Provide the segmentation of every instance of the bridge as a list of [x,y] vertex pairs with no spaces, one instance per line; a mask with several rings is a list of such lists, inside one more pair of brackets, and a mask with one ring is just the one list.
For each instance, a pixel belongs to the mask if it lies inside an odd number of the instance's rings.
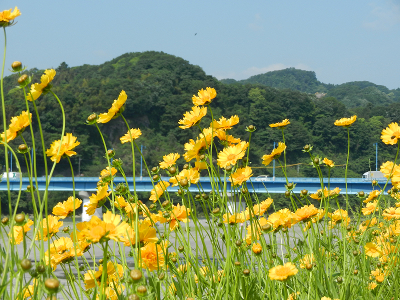
[[[285,178],[275,177],[277,178],[255,178],[247,182],[248,192],[265,193],[284,193],[286,190],[285,186],[287,182]],[[294,192],[299,194],[302,189],[307,189],[310,193],[314,193],[321,188],[321,183],[319,178],[306,178],[295,177],[287,179],[291,182],[295,184]],[[360,178],[347,178],[348,194],[355,194],[361,191],[368,193],[373,190],[371,180]],[[75,187],[75,191],[80,191],[95,192],[97,187],[98,177],[74,177]],[[52,177],[49,186],[48,191],[73,191],[73,181],[71,177]],[[150,192],[153,188],[153,184],[151,178],[145,178],[135,177],[136,192]],[[331,190],[337,187],[342,190],[341,193],[346,191],[345,178],[324,178],[323,183],[327,188],[329,184]],[[196,185],[192,184],[189,189],[192,192],[199,192],[200,186],[202,192],[211,192],[212,186],[209,177],[201,177],[199,183],[199,187]],[[9,181],[10,190],[17,191],[20,189],[20,178],[10,178]],[[46,189],[46,180],[43,176],[37,179],[37,188],[42,191]],[[7,191],[7,179],[3,178],[0,184],[0,191]],[[26,177],[22,177],[22,190],[26,190],[30,180]],[[133,177],[126,177],[131,191],[134,190]],[[125,183],[124,177],[114,177],[114,184]],[[386,180],[377,180],[382,189],[386,183]],[[168,191],[173,192],[177,191],[179,187],[169,187]],[[227,190],[230,192],[231,186],[229,181],[227,184]],[[386,187],[386,191],[392,187],[390,181]],[[162,180],[168,181],[170,177],[163,177]]]

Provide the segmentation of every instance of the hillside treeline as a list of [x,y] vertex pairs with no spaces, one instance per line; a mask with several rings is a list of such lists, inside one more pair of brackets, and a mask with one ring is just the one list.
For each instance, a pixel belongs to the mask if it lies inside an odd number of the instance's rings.
[[[306,144],[313,145],[315,153],[333,160],[338,165],[345,165],[347,149],[347,130],[333,125],[336,119],[357,114],[359,119],[350,129],[351,147],[349,177],[359,177],[370,169],[375,170],[375,142],[379,144],[379,164],[394,157],[395,149],[380,142],[380,131],[391,122],[400,120],[400,110],[398,102],[384,102],[347,108],[346,104],[329,95],[319,99],[315,95],[295,90],[273,88],[262,84],[240,83],[227,84],[207,75],[199,66],[195,66],[181,58],[159,52],[128,53],[98,66],[86,65],[71,68],[64,62],[57,68],[52,89],[62,101],[66,115],[66,132],[73,133],[81,144],[76,149],[78,155],[71,158],[75,174],[97,177],[106,164],[103,145],[96,127],[86,125],[85,120],[92,113],[105,113],[122,90],[126,91],[128,98],[125,107],[124,115],[132,128],[140,128],[144,134],[136,141],[138,145],[143,147],[143,154],[149,167],[156,166],[165,154],[176,152],[183,154],[183,144],[198,135],[198,129],[194,128],[183,130],[178,127],[178,121],[192,106],[191,97],[201,88],[214,87],[218,94],[211,106],[215,118],[239,115],[240,123],[232,130],[232,134],[244,140],[248,139],[249,135],[244,128],[252,123],[258,130],[252,135],[250,160],[256,175],[266,174],[272,175],[272,168],[265,168],[261,163],[261,157],[273,149],[274,142],[282,141],[281,130],[269,128],[269,124],[289,118],[291,123],[285,130],[288,164],[304,163],[288,169],[288,176],[318,176],[310,165],[308,154],[301,151]],[[54,139],[60,139],[62,120],[60,106],[50,93],[36,100],[47,149]],[[116,150],[116,157],[121,158],[126,166],[127,176],[132,176],[132,159],[130,147],[121,144],[119,138],[128,131],[121,117],[99,126],[105,137],[107,147]],[[13,75],[5,78],[7,122],[26,108],[22,92],[8,93],[16,84],[18,76]],[[43,158],[39,134],[37,117],[32,115],[36,141],[39,176],[44,176]],[[71,176],[67,160],[61,160],[55,171],[56,176]],[[39,82],[44,70],[31,69],[25,73],[33,75],[33,82]],[[337,166],[330,174],[335,177],[344,177],[344,166]],[[135,151],[136,175],[140,173],[140,154]],[[200,122],[202,127],[208,127],[211,120],[209,115]],[[30,145],[29,129],[22,134]],[[22,141],[17,139],[11,144],[16,148]],[[4,155],[0,155],[0,164],[4,167]],[[22,168],[25,173],[25,163],[20,155]],[[275,176],[283,176],[278,167]],[[185,163],[182,157],[178,162],[181,166]],[[148,174],[143,167],[143,176]],[[28,103],[32,112],[32,103]]]

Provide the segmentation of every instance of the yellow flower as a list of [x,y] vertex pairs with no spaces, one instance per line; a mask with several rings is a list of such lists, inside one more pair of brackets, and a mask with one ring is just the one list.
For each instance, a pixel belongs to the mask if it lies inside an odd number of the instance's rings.
[[132,135],[132,140],[135,140],[141,136],[141,134],[142,134],[140,129],[130,129],[124,136],[120,138],[121,143],[123,144],[131,141],[131,137]]
[[77,244],[75,253],[75,247],[71,238],[65,237],[61,237],[53,242],[50,246],[50,264],[49,261],[49,249],[45,253],[45,261],[47,265],[51,265],[54,271],[58,265],[66,261],[67,261],[76,256],[82,256],[83,252]]
[[157,183],[151,191],[151,195],[149,199],[150,200],[154,202],[156,202],[163,194],[170,185],[168,182],[164,181],[161,181]]
[[193,95],[192,99],[193,103],[195,106],[206,105],[210,104],[212,101],[217,95],[216,90],[213,88],[207,87],[205,91],[204,89],[199,90],[198,95],[198,96]]
[[[32,118],[32,114],[28,115],[28,111],[22,111],[22,113],[18,116],[12,117],[10,122],[9,129],[6,131],[7,135],[7,142],[8,142],[16,138],[19,132],[23,130],[25,128],[30,125],[30,121]],[[5,140],[5,136],[4,131],[1,135],[1,139],[4,141]]]
[[378,200],[375,200],[375,201],[368,203],[367,203],[365,208],[362,208],[362,211],[363,215],[368,215],[378,210]]
[[28,219],[25,225],[23,226],[14,226],[13,228],[13,232],[9,234],[10,239],[11,243],[18,244],[20,244],[23,240],[23,239],[27,232],[31,230],[30,226],[31,226],[34,224],[32,220]]
[[[106,276],[105,281],[106,285],[112,286],[113,287],[117,284],[118,284],[120,280],[123,276],[124,270],[122,265],[118,264],[114,264],[111,260],[107,263],[106,270]],[[101,278],[103,271],[103,265],[99,265],[99,270],[95,272],[96,271],[90,270],[84,274],[85,288],[87,289],[91,289],[101,285]],[[109,299],[109,297],[106,298]]]
[[[269,198],[267,198],[267,199],[259,203],[254,205],[252,210],[254,215],[262,216],[268,208],[269,208],[273,201],[273,199]],[[246,210],[249,210],[249,208],[246,208]]]
[[294,217],[296,218],[298,222],[302,221],[306,222],[307,221],[312,217],[318,214],[319,210],[313,205],[306,205],[296,210],[295,214],[294,212]]
[[373,200],[379,196],[381,194],[382,190],[375,190],[371,192],[368,196],[368,197],[362,202],[367,203]]
[[56,72],[53,68],[49,70],[45,70],[44,74],[41,77],[41,83],[36,83],[31,85],[30,93],[27,94],[26,99],[29,101],[35,100],[39,98],[41,94],[47,90],[49,88],[51,88],[50,82],[55,78]]
[[[138,228],[139,235],[138,237],[138,241],[141,242],[147,243],[148,242],[152,242],[154,243],[158,241],[158,239],[156,235],[156,229],[151,226],[151,222],[148,220],[144,220],[139,223]],[[133,226],[129,226],[127,230],[127,237],[125,237],[121,240],[123,241],[125,246],[132,246],[136,244],[136,233],[134,224],[131,225]]]
[[192,106],[192,111],[186,112],[185,111],[184,116],[178,123],[182,126],[178,126],[182,129],[187,129],[199,123],[202,118],[207,114],[207,107],[200,107],[194,106],[193,108]]
[[189,169],[183,169],[179,174],[174,177],[171,177],[169,181],[172,185],[173,186],[177,186],[179,182],[183,179],[185,179],[189,182],[187,183],[197,184],[200,178],[200,174],[198,170],[193,168]]
[[170,230],[173,231],[176,227],[180,226],[179,225],[178,221],[186,223],[190,221],[189,220],[188,216],[190,215],[191,211],[190,209],[185,207],[184,205],[180,206],[178,203],[176,206],[174,206],[169,219],[170,226]]
[[331,168],[334,167],[334,162],[325,157],[323,160],[323,163],[326,165]]
[[230,146],[234,144],[237,144],[241,142],[241,140],[240,138],[236,138],[233,136],[226,133],[226,131],[222,130],[216,130],[215,132],[215,136],[218,137],[222,145],[226,146]]
[[230,129],[235,125],[239,123],[239,117],[236,115],[228,119],[227,119],[223,117],[220,118],[219,121],[214,120],[210,125],[210,127],[213,127],[215,131],[216,130],[225,130],[223,131]]
[[298,272],[298,270],[294,264],[290,262],[289,262],[282,266],[281,265],[274,267],[269,270],[269,278],[272,280],[284,281],[285,280],[292,276],[296,275]]
[[398,124],[399,123],[390,123],[387,128],[382,130],[381,137],[382,141],[386,144],[388,144],[392,145],[396,144],[398,140],[400,137],[400,128]]
[[275,159],[279,157],[284,150],[286,149],[286,145],[284,143],[280,142],[279,141],[278,147],[274,149],[273,150],[270,155],[264,155],[262,158],[263,162],[262,163],[267,166],[268,165]]
[[368,284],[368,289],[371,290],[375,289],[377,287],[377,283],[376,282],[372,282]]
[[262,247],[260,243],[254,243],[252,247],[252,250],[254,254],[259,255],[262,251]]
[[176,164],[176,160],[180,158],[180,155],[177,153],[170,153],[170,154],[163,156],[163,162],[160,162],[159,164],[161,169],[166,169]]
[[323,193],[321,189],[317,190],[317,192],[313,194],[310,194],[310,197],[313,199],[317,200],[321,200],[321,198],[333,197],[337,195],[338,195],[341,190],[337,187],[334,189],[330,191],[325,187]]
[[348,217],[348,212],[342,209],[337,209],[339,210],[334,211],[334,213],[329,213],[327,214],[330,219],[331,217],[332,226],[333,226],[344,221],[344,224],[347,226],[350,221],[350,217]]
[[218,160],[218,165],[222,168],[224,168],[230,165],[235,165],[237,161],[238,160],[244,157],[246,150],[248,146],[248,142],[241,142],[240,144],[236,145],[230,146],[219,152],[217,162]]
[[110,121],[111,119],[115,117],[115,116],[120,110],[125,103],[127,99],[127,95],[125,91],[123,90],[122,90],[117,100],[114,100],[114,101],[111,107],[108,111],[109,112],[100,114],[97,120],[97,123],[106,123]]
[[139,263],[142,268],[145,268],[149,270],[149,271],[153,271],[163,267],[165,263],[165,259],[166,249],[168,244],[167,240],[165,243],[157,244],[153,243],[149,243],[145,246],[140,249],[141,254]]
[[[107,192],[108,188],[108,185],[98,186],[96,194],[92,194],[89,198],[90,201],[88,205],[83,206],[87,208],[86,213],[89,215],[93,215],[96,209],[96,208],[101,207],[102,203],[101,203],[104,198],[109,196],[111,192]],[[100,201],[100,205],[99,203]]]
[[14,11],[12,11],[12,9],[2,11],[1,13],[0,11],[0,22],[9,22],[13,20],[17,17],[21,15],[20,11],[19,10],[16,5],[16,8],[15,6]]
[[357,117],[355,114],[354,116],[353,116],[349,118],[342,118],[338,120],[337,119],[334,123],[334,125],[339,126],[349,127],[350,126],[356,121]]
[[122,221],[121,223],[121,218],[119,215],[115,215],[110,211],[106,211],[108,212],[103,214],[103,220],[100,220],[97,216],[93,216],[89,222],[78,223],[76,226],[81,232],[84,237],[89,241],[93,243],[96,243],[100,241],[106,241],[111,239],[118,242],[124,240],[126,237],[126,232],[129,226],[126,222]]
[[387,220],[395,219],[399,219],[400,217],[400,206],[399,208],[395,208],[392,207],[385,209],[381,216],[385,217],[383,218]]
[[268,223],[272,225],[273,230],[276,230],[281,226],[290,228],[292,225],[296,223],[296,221],[294,215],[289,209],[285,208],[271,214],[268,218]]
[[54,162],[55,161],[58,163],[63,155],[71,156],[76,154],[76,152],[71,150],[73,149],[81,143],[76,141],[78,137],[74,137],[71,133],[67,133],[65,137],[63,137],[62,142],[62,144],[60,139],[55,141],[50,145],[50,147],[46,152],[46,156],[51,156],[51,160]]
[[[52,213],[57,216],[61,219],[65,218],[75,210],[81,206],[82,200],[75,198],[75,201],[73,196],[70,196],[67,200],[63,202],[59,202],[53,209]],[[74,207],[74,202],[75,202],[75,206]]]
[[[35,240],[41,240],[46,241],[59,231],[59,227],[63,226],[63,222],[58,220],[60,218],[50,215],[46,217],[48,218],[44,218],[39,225],[39,229],[36,236]],[[43,237],[42,234],[41,229],[43,229]]]
[[311,265],[315,263],[315,258],[313,254],[307,254],[299,261],[300,263],[300,267],[301,269],[305,269],[307,266],[307,265],[311,264]]
[[272,128],[277,127],[281,129],[281,128],[285,128],[286,126],[290,124],[290,123],[289,119],[285,119],[281,122],[275,123],[268,125]]
[[237,169],[234,173],[232,173],[230,178],[229,179],[235,187],[236,186],[240,185],[244,182],[245,182],[250,179],[251,176],[253,175],[251,167],[245,166],[247,167]]

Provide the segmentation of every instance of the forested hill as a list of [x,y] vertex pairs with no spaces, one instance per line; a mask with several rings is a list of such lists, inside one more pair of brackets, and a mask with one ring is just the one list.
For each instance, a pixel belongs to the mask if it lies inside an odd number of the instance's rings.
[[355,107],[369,105],[377,106],[382,105],[386,105],[400,101],[400,88],[391,90],[384,86],[375,84],[367,81],[362,81],[350,82],[337,85],[321,83],[317,78],[315,72],[296,69],[294,68],[289,68],[282,70],[272,71],[262,74],[256,75],[244,80],[237,81],[233,79],[224,79],[220,81],[227,84],[259,84],[280,89],[291,89],[313,94],[318,93],[322,93],[334,97],[346,105],[346,107]]
[[[66,131],[74,134],[81,143],[76,149],[78,155],[71,158],[76,173],[80,172],[86,176],[97,176],[106,164],[103,145],[96,127],[85,125],[85,120],[92,112],[99,113],[106,112],[122,90],[126,91],[128,98],[125,107],[124,115],[132,128],[140,128],[144,134],[136,141],[142,148],[149,167],[157,165],[163,155],[173,152],[184,153],[183,144],[198,135],[198,128],[182,130],[178,126],[178,121],[192,106],[191,97],[201,88],[214,87],[219,95],[211,105],[215,118],[239,115],[240,123],[231,133],[245,140],[249,137],[244,127],[252,124],[258,127],[251,140],[251,153],[250,158],[256,174],[272,174],[272,169],[262,168],[261,157],[273,149],[273,143],[282,141],[281,131],[269,128],[269,124],[288,118],[291,123],[285,131],[288,164],[308,163],[308,155],[301,151],[305,144],[313,144],[316,153],[334,160],[337,165],[345,163],[347,139],[346,130],[333,125],[334,120],[357,113],[359,118],[351,129],[351,153],[350,176],[357,177],[374,166],[375,150],[373,143],[378,142],[381,130],[391,122],[400,120],[400,110],[397,103],[381,106],[361,106],[351,111],[342,103],[333,97],[316,98],[313,94],[287,89],[282,90],[257,84],[226,84],[208,75],[198,66],[191,65],[184,59],[160,52],[128,53],[98,66],[86,65],[70,68],[65,62],[58,67],[52,89],[62,101],[66,114]],[[50,93],[36,100],[44,132],[46,148],[56,139],[60,138],[62,120],[59,105]],[[131,176],[132,159],[129,146],[121,144],[119,138],[128,131],[121,117],[99,126],[103,133],[108,148],[113,148],[126,167],[127,175]],[[22,93],[6,94],[7,122],[26,108]],[[317,176],[315,169],[303,164],[300,168],[289,168],[288,176]],[[392,158],[393,149],[380,143],[380,163]],[[56,174],[70,177],[70,168],[63,159],[56,168]],[[37,119],[34,114],[33,121],[36,138],[36,147],[39,153],[38,162],[42,161]],[[5,93],[16,85],[17,75],[5,77]],[[27,73],[34,75],[33,82],[38,82],[44,70],[31,69]],[[333,168],[332,175],[341,177],[345,173],[342,167]],[[140,171],[140,159],[136,149],[136,176]],[[209,116],[201,121],[201,126],[208,127],[211,120]],[[23,134],[31,146],[28,129]],[[39,165],[39,176],[43,176],[43,165]],[[22,142],[19,138],[12,144],[16,147]],[[181,158],[178,162],[182,166],[185,161]],[[0,164],[4,164],[0,155]]]

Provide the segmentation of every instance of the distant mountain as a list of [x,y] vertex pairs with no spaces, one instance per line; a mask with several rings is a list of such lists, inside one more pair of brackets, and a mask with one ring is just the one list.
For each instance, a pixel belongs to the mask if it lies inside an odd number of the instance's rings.
[[369,105],[377,106],[388,105],[396,102],[400,102],[400,88],[391,90],[384,86],[375,84],[367,81],[360,81],[344,83],[339,85],[327,84],[320,82],[316,77],[315,72],[296,69],[294,68],[287,68],[287,69],[268,72],[263,74],[256,75],[244,80],[237,81],[233,79],[222,79],[221,82],[227,84],[258,84],[279,89],[289,89],[314,94],[318,93],[318,97],[325,96],[331,96],[342,102],[349,108]]

